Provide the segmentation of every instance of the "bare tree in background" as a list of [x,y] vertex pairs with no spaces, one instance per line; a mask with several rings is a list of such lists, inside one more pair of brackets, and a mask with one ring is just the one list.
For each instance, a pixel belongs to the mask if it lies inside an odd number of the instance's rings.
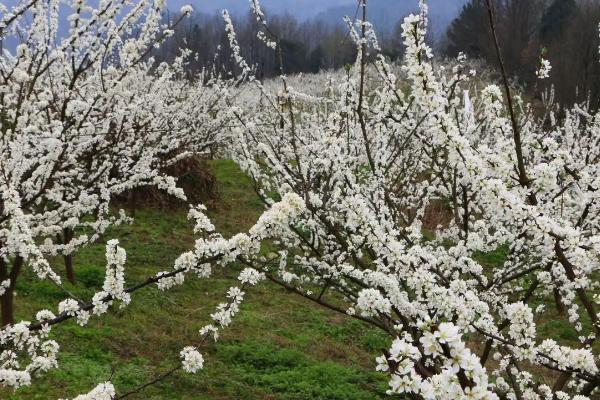
[[[493,2],[494,11],[497,21],[497,33],[501,46],[502,54],[509,74],[518,76],[530,81],[534,76],[539,47],[538,36],[543,14],[539,11],[544,9],[547,0],[500,0]],[[473,0],[465,5],[461,13],[453,22],[447,31],[448,41],[446,49],[446,55],[456,56],[460,51],[471,57],[484,59],[492,61],[496,58],[489,26],[487,22],[487,6],[485,0]]]
[[564,20],[560,25],[553,21],[548,21],[548,25],[552,24],[561,28],[552,36],[544,38],[542,44],[547,50],[547,56],[553,67],[550,82],[556,88],[557,100],[562,104],[569,104],[589,101],[592,108],[596,109],[600,104],[599,100],[600,94],[600,64],[598,54],[599,43],[598,34],[598,23],[600,19],[600,2],[591,0],[578,1],[574,10],[563,10],[567,13]]
[[[589,101],[592,108],[599,107],[600,85],[600,66],[598,58],[598,23],[600,19],[600,3],[596,0],[498,0],[493,2],[494,13],[498,22],[497,33],[503,58],[509,75],[517,78],[526,88],[529,95],[536,96],[553,86],[556,93],[556,101],[562,105],[567,105]],[[485,0],[471,0],[453,22],[447,32],[447,43],[444,50],[447,56],[456,56],[460,51],[473,58],[481,58],[493,64],[495,60],[494,48],[486,18],[487,6]],[[541,55],[551,62],[553,68],[549,79],[540,87],[535,75]]]

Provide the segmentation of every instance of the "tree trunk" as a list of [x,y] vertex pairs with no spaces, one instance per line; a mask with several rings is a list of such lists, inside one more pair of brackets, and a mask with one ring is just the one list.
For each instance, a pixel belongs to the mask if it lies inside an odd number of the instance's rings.
[[5,280],[10,279],[10,283],[8,287],[0,298],[0,307],[2,326],[5,326],[14,323],[14,291],[16,284],[17,277],[19,276],[24,263],[24,259],[18,255],[12,262],[12,268],[9,270],[7,261],[0,258],[0,282],[4,282]]
[[[66,271],[66,275],[68,280],[71,284],[75,284],[76,282],[73,263],[73,255],[69,254],[63,256]],[[63,230],[63,243],[68,244],[72,240],[74,235],[72,230],[68,228]]]
[[0,299],[0,309],[1,313],[2,327],[14,323],[14,305],[13,301],[14,295],[14,290],[11,282],[11,287],[7,288],[5,292]]
[[66,270],[66,275],[68,280],[72,285],[76,284],[76,280],[74,271],[73,262],[73,256],[72,254],[68,254],[63,256],[64,261]]
[[[3,295],[0,298],[0,305],[1,321],[2,327],[14,322],[13,309],[12,299],[13,293],[7,288]],[[8,267],[7,263],[4,259],[0,258],[0,283],[4,282],[8,277]]]
[[134,187],[129,194],[129,200],[128,198],[130,212],[133,218],[136,214],[137,204],[137,192],[135,188]]
[[564,315],[565,313],[565,308],[563,303],[562,300],[560,292],[556,287],[554,287],[553,292],[554,297],[557,311],[559,315]]

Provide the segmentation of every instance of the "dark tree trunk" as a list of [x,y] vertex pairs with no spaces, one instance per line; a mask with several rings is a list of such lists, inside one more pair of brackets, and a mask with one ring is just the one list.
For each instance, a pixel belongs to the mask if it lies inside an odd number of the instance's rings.
[[[76,282],[73,263],[73,254],[69,254],[63,256],[66,271],[66,275],[68,280],[71,284],[75,284]],[[73,238],[74,234],[72,230],[66,227],[63,232],[63,243],[66,244],[70,242]]]
[[14,323],[14,305],[13,301],[14,293],[14,288],[9,287],[1,297],[0,300],[0,309],[2,316],[2,325],[3,327]]
[[136,212],[138,199],[137,198],[137,192],[135,188],[130,191],[129,196],[129,200],[128,198],[130,212],[133,218],[134,216],[135,218]]
[[8,287],[0,298],[0,307],[2,326],[5,326],[14,323],[14,292],[16,280],[20,273],[24,263],[23,257],[18,256],[13,260],[11,269],[9,271],[8,262],[0,258],[0,282],[4,282],[6,279],[10,279],[10,283]]
[[556,287],[553,290],[553,292],[556,308],[559,315],[564,315],[565,313],[565,309],[560,292]]
[[69,255],[65,255],[63,256],[66,270],[66,274],[68,281],[72,284],[76,284],[76,280],[74,271],[73,262],[73,256],[74,255],[70,254]]
[[[2,326],[6,326],[6,325],[14,322],[13,308],[12,299],[13,293],[7,288],[3,295],[0,298],[0,307]],[[7,263],[4,259],[0,258],[0,283],[5,281],[8,277],[8,267]]]

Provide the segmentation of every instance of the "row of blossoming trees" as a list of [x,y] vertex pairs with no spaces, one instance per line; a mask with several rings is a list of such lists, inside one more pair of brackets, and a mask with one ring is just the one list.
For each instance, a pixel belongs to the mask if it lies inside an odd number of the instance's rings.
[[[167,36],[171,27],[159,21],[164,4],[102,1],[96,10],[74,0],[69,37],[57,36],[58,2],[29,0],[2,15],[2,36],[22,31],[23,15],[34,16],[15,55],[2,55],[2,135],[0,231],[4,329],[0,332],[0,383],[14,387],[31,384],[32,377],[57,366],[58,343],[47,338],[53,326],[75,318],[80,324],[109,310],[113,303],[127,304],[138,290],[154,284],[165,291],[191,277],[209,278],[214,267],[244,266],[212,320],[181,352],[182,363],[163,376],[181,369],[193,373],[203,368],[202,344],[232,322],[248,288],[265,278],[332,311],[353,317],[390,335],[390,348],[377,355],[376,368],[389,375],[389,395],[414,399],[458,399],[589,400],[599,393],[598,345],[599,317],[598,148],[600,121],[583,107],[565,111],[560,119],[550,112],[542,121],[505,85],[491,85],[470,96],[464,92],[474,74],[460,58],[453,67],[435,68],[426,42],[427,8],[422,2],[420,15],[406,17],[403,28],[407,51],[400,75],[379,53],[376,36],[366,20],[366,1],[361,1],[362,21],[348,21],[348,30],[358,49],[358,60],[346,75],[332,76],[323,96],[308,95],[288,84],[282,55],[281,91],[275,95],[252,77],[252,68],[243,60],[228,13],[223,13],[234,57],[246,82],[243,87],[260,99],[249,113],[232,105],[237,81],[185,81],[180,76],[186,53],[173,65],[154,65],[147,52]],[[35,322],[12,323],[12,290],[22,268],[34,268],[39,278],[61,283],[45,256],[70,253],[97,239],[100,233],[127,217],[111,214],[113,195],[140,185],[153,184],[181,196],[173,179],[160,174],[160,166],[197,152],[214,140],[226,142],[228,154],[248,173],[267,209],[250,231],[226,239],[217,232],[200,205],[189,210],[198,239],[193,250],[180,255],[173,267],[131,287],[125,287],[126,256],[115,240],[108,243],[106,278],[102,290],[86,303],[69,298],[58,305],[58,313],[39,311]],[[543,304],[556,302],[579,333],[580,344],[571,347],[540,335],[536,323],[555,314]],[[264,30],[258,37],[278,52],[278,39],[270,29],[257,0],[249,1]],[[423,234],[431,210],[442,204],[449,215],[430,237]],[[116,399],[124,397],[107,381],[79,399]],[[507,259],[499,266],[481,262],[481,253],[507,248]],[[266,240],[279,251],[264,255],[260,244]],[[544,63],[541,78],[551,69]]]
[[[177,19],[164,23],[165,1],[100,1],[94,9],[83,1],[27,0],[10,9],[0,3],[0,38],[6,48],[0,58],[0,302],[3,329],[0,333],[0,381],[2,385],[16,387],[30,383],[31,375],[56,366],[57,342],[47,340],[49,324],[14,323],[13,304],[16,284],[26,269],[31,269],[39,279],[46,279],[61,287],[61,277],[51,266],[46,257],[60,255],[68,257],[82,247],[97,240],[109,226],[126,222],[129,218],[122,212],[115,212],[112,203],[116,196],[143,186],[153,185],[179,198],[185,198],[175,179],[161,172],[173,163],[201,153],[218,141],[227,121],[231,86],[236,82],[207,74],[192,80],[184,78],[184,65],[192,55],[184,50],[172,65],[154,63],[151,50],[169,37],[173,28],[192,11],[185,6]],[[89,309],[91,313],[99,313],[110,297],[127,303],[128,298],[119,288],[123,283],[124,252],[110,241],[107,251],[107,277],[103,292],[94,298],[95,307]],[[81,324],[90,315],[77,300],[69,299],[59,306],[59,313],[65,315],[76,309]],[[54,313],[43,311],[36,316],[37,322],[55,319]],[[66,11],[70,13],[68,21],[61,17]]]

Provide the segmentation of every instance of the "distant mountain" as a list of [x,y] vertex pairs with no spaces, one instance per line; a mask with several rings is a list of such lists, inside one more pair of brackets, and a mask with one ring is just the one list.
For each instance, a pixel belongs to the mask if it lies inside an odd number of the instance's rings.
[[[260,4],[268,13],[279,14],[288,13],[295,16],[298,20],[305,20],[313,17],[331,7],[356,4],[356,0],[261,0]],[[174,10],[185,4],[191,4],[197,12],[212,14],[223,9],[227,9],[232,14],[240,14],[247,13],[250,9],[248,0],[167,0],[169,7]]]
[[[289,14],[300,20],[317,19],[329,24],[343,24],[343,17],[347,15],[354,17],[357,7],[357,0],[259,0],[268,15],[279,14]],[[418,0],[368,0],[368,20],[374,24],[379,32],[390,31],[399,20],[410,13],[418,11]],[[178,11],[182,5],[191,4],[194,8],[196,13],[212,14],[227,8],[233,15],[243,15],[250,11],[249,0],[167,0],[167,7],[173,11]],[[468,0],[428,0],[431,16],[433,30],[436,35],[443,34],[450,23],[459,13],[462,7]],[[60,6],[61,36],[66,35],[68,27],[66,22],[67,16],[72,10],[64,4]],[[5,6],[12,7],[20,0],[0,0]],[[14,48],[9,41],[5,43],[5,47]],[[90,4],[96,4],[97,0],[90,0]]]
[[[260,3],[268,13],[278,14],[289,13],[301,21],[315,17],[331,23],[341,23],[344,15],[355,15],[357,0],[260,0]],[[368,0],[369,19],[381,29],[388,29],[395,24],[398,19],[418,8],[418,0]],[[212,14],[226,8],[233,14],[246,14],[250,8],[248,0],[167,0],[167,5],[170,10],[177,11],[182,5],[191,4],[198,13]],[[450,21],[456,17],[467,0],[429,0],[435,30],[445,30]],[[20,0],[0,0],[5,5],[10,7],[16,5]],[[93,4],[98,0],[93,0],[89,3]],[[440,28],[435,27],[436,23]]]
[[[411,13],[418,12],[418,0],[368,0],[367,19],[380,31],[391,31],[399,20]],[[444,33],[446,29],[452,21],[460,12],[463,6],[469,0],[430,0],[426,3],[429,5],[431,25],[433,32],[437,35]],[[353,5],[344,5],[331,7],[317,15],[316,18],[328,23],[341,23],[343,16],[347,15],[353,18],[356,14],[357,8],[355,4]]]
[[[277,14],[289,13],[301,21],[312,18],[317,18],[328,23],[342,24],[344,15],[355,16],[357,0],[261,0],[260,4],[268,13]],[[418,0],[368,0],[369,20],[375,24],[379,29],[388,30],[392,28],[399,19],[410,13],[418,10]],[[169,8],[176,10],[182,5],[191,4],[197,12],[212,13],[226,8],[233,14],[241,14],[249,11],[249,0],[168,0]],[[433,29],[437,32],[442,32],[459,13],[462,7],[468,0],[429,0]]]

